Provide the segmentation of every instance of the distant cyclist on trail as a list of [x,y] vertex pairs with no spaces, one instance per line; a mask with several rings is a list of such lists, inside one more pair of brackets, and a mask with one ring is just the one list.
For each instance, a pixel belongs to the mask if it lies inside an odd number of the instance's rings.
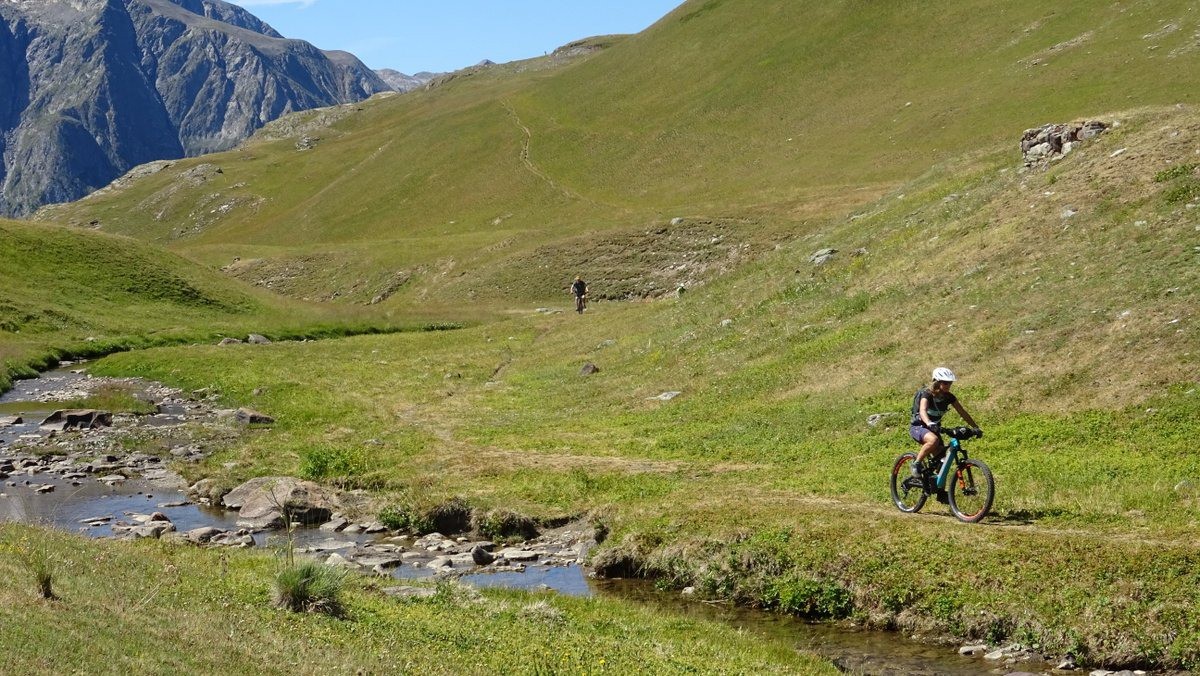
[[585,308],[588,291],[588,284],[584,282],[580,276],[576,276],[575,280],[571,286],[571,290],[575,297],[576,301],[576,312],[583,313]]
[[923,462],[927,456],[937,456],[943,450],[944,445],[940,435],[941,429],[941,420],[951,407],[961,416],[963,420],[982,436],[982,431],[973,419],[950,390],[956,376],[949,368],[939,367],[932,371],[932,384],[917,391],[913,399],[910,433],[913,439],[923,445],[911,467],[912,475],[919,478],[926,472]]

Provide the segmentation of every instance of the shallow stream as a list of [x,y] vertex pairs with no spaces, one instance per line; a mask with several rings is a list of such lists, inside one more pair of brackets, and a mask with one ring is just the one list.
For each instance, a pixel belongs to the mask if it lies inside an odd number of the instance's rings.
[[[955,646],[935,646],[913,641],[892,633],[859,630],[835,625],[806,623],[787,616],[696,600],[676,593],[660,592],[646,581],[594,579],[580,565],[548,566],[531,563],[521,571],[461,575],[459,579],[474,586],[551,590],[574,596],[602,595],[622,598],[677,614],[717,620],[774,641],[784,641],[834,661],[842,670],[864,674],[1005,674],[1023,670],[1049,674],[1046,662],[1010,666],[958,655]],[[156,512],[166,515],[179,532],[207,526],[237,531],[237,512],[191,503],[177,474],[162,470],[147,471],[151,478],[134,478],[109,483],[87,476],[17,469],[0,482],[0,520],[42,524],[95,537],[113,537],[113,525]],[[56,370],[39,379],[22,381],[0,398],[0,419],[19,415],[24,422],[0,428],[0,462],[44,445],[60,443],[38,424],[65,401],[87,391],[88,376],[76,367]],[[156,383],[126,380],[151,399],[164,397],[157,415],[117,418],[113,426],[163,429],[213,417],[212,413],[170,394],[169,390]],[[348,534],[309,528],[295,531],[296,550],[322,556],[383,540],[394,545],[411,548],[412,541],[385,534]],[[400,565],[387,571],[398,580],[431,577],[435,571],[423,565]],[[256,546],[282,546],[282,536],[275,530],[253,533]],[[164,442],[163,449],[169,453],[173,444]]]

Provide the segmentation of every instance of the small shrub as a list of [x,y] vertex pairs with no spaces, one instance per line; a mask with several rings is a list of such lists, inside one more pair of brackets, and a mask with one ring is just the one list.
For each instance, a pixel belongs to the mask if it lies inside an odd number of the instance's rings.
[[1198,165],[1194,163],[1185,163],[1157,172],[1154,177],[1155,182],[1160,183],[1167,182],[1179,178],[1183,178],[1193,175]]
[[384,508],[377,516],[383,525],[392,530],[403,531],[421,534],[433,531],[433,524],[420,511],[410,505],[395,505]]
[[308,561],[283,568],[276,577],[272,592],[272,601],[274,606],[296,612],[318,612],[337,617],[342,614],[342,608],[339,598],[346,581],[346,572],[317,562]]
[[538,532],[537,522],[526,516],[504,509],[496,509],[475,518],[475,528],[486,537],[497,540],[520,539],[531,539],[537,536]]
[[367,470],[366,463],[359,452],[350,449],[320,446],[314,448],[310,448],[303,451],[299,474],[301,478],[316,481],[338,478],[352,477],[363,473]]
[[848,617],[854,608],[850,591],[834,581],[805,578],[779,581],[767,591],[767,600],[774,606],[783,611],[812,619],[842,619]]
[[1172,187],[1164,192],[1164,199],[1170,204],[1175,204],[1187,201],[1200,197],[1200,182],[1190,180],[1179,185]]

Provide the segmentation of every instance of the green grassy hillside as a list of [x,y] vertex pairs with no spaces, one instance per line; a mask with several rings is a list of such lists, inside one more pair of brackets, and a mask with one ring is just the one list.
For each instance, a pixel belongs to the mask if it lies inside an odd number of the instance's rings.
[[357,331],[401,328],[406,323],[402,317],[363,317],[360,313],[302,304],[248,286],[160,248],[125,237],[42,224],[0,220],[0,316],[0,391],[7,388],[11,374],[31,375],[31,370],[63,355],[88,356],[137,347],[218,340],[223,336],[245,337],[251,331],[278,337],[343,334]]
[[[189,161],[74,205],[46,210],[41,217],[102,228],[179,248],[218,268],[294,296],[360,302],[541,302],[558,294],[576,271],[623,297],[653,296],[677,283],[700,283],[721,270],[696,265],[695,248],[721,236],[716,256],[749,258],[782,240],[815,232],[822,218],[843,213],[955,156],[1016,141],[1024,127],[1136,106],[1195,101],[1200,57],[1189,3],[1163,0],[1130,6],[1076,2],[1053,7],[1032,0],[932,3],[796,2],[792,0],[692,0],[640,35],[605,42],[608,48],[576,59],[548,58],[465,72],[435,89],[287,119],[237,151]],[[732,227],[695,227],[679,248],[650,259],[630,240],[677,217]],[[611,252],[599,266],[580,253],[594,249]],[[681,265],[703,268],[693,275],[672,274]]]

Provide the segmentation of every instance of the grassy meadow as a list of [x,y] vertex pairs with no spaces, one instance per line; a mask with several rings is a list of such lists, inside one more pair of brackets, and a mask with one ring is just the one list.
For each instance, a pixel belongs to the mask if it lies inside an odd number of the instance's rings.
[[7,673],[79,672],[94,673],[347,673],[522,674],[685,673],[690,672],[835,674],[837,670],[784,644],[749,636],[717,623],[682,618],[622,603],[499,591],[477,591],[451,583],[440,585],[433,597],[396,600],[383,595],[381,581],[351,577],[342,594],[345,618],[283,612],[270,608],[267,584],[281,564],[273,555],[236,552],[222,554],[156,543],[122,544],[90,540],[13,525],[0,525],[0,547],[33,547],[55,567],[55,601],[38,597],[29,573],[9,555],[0,558],[0,621],[8,647],[0,657],[0,668]]

